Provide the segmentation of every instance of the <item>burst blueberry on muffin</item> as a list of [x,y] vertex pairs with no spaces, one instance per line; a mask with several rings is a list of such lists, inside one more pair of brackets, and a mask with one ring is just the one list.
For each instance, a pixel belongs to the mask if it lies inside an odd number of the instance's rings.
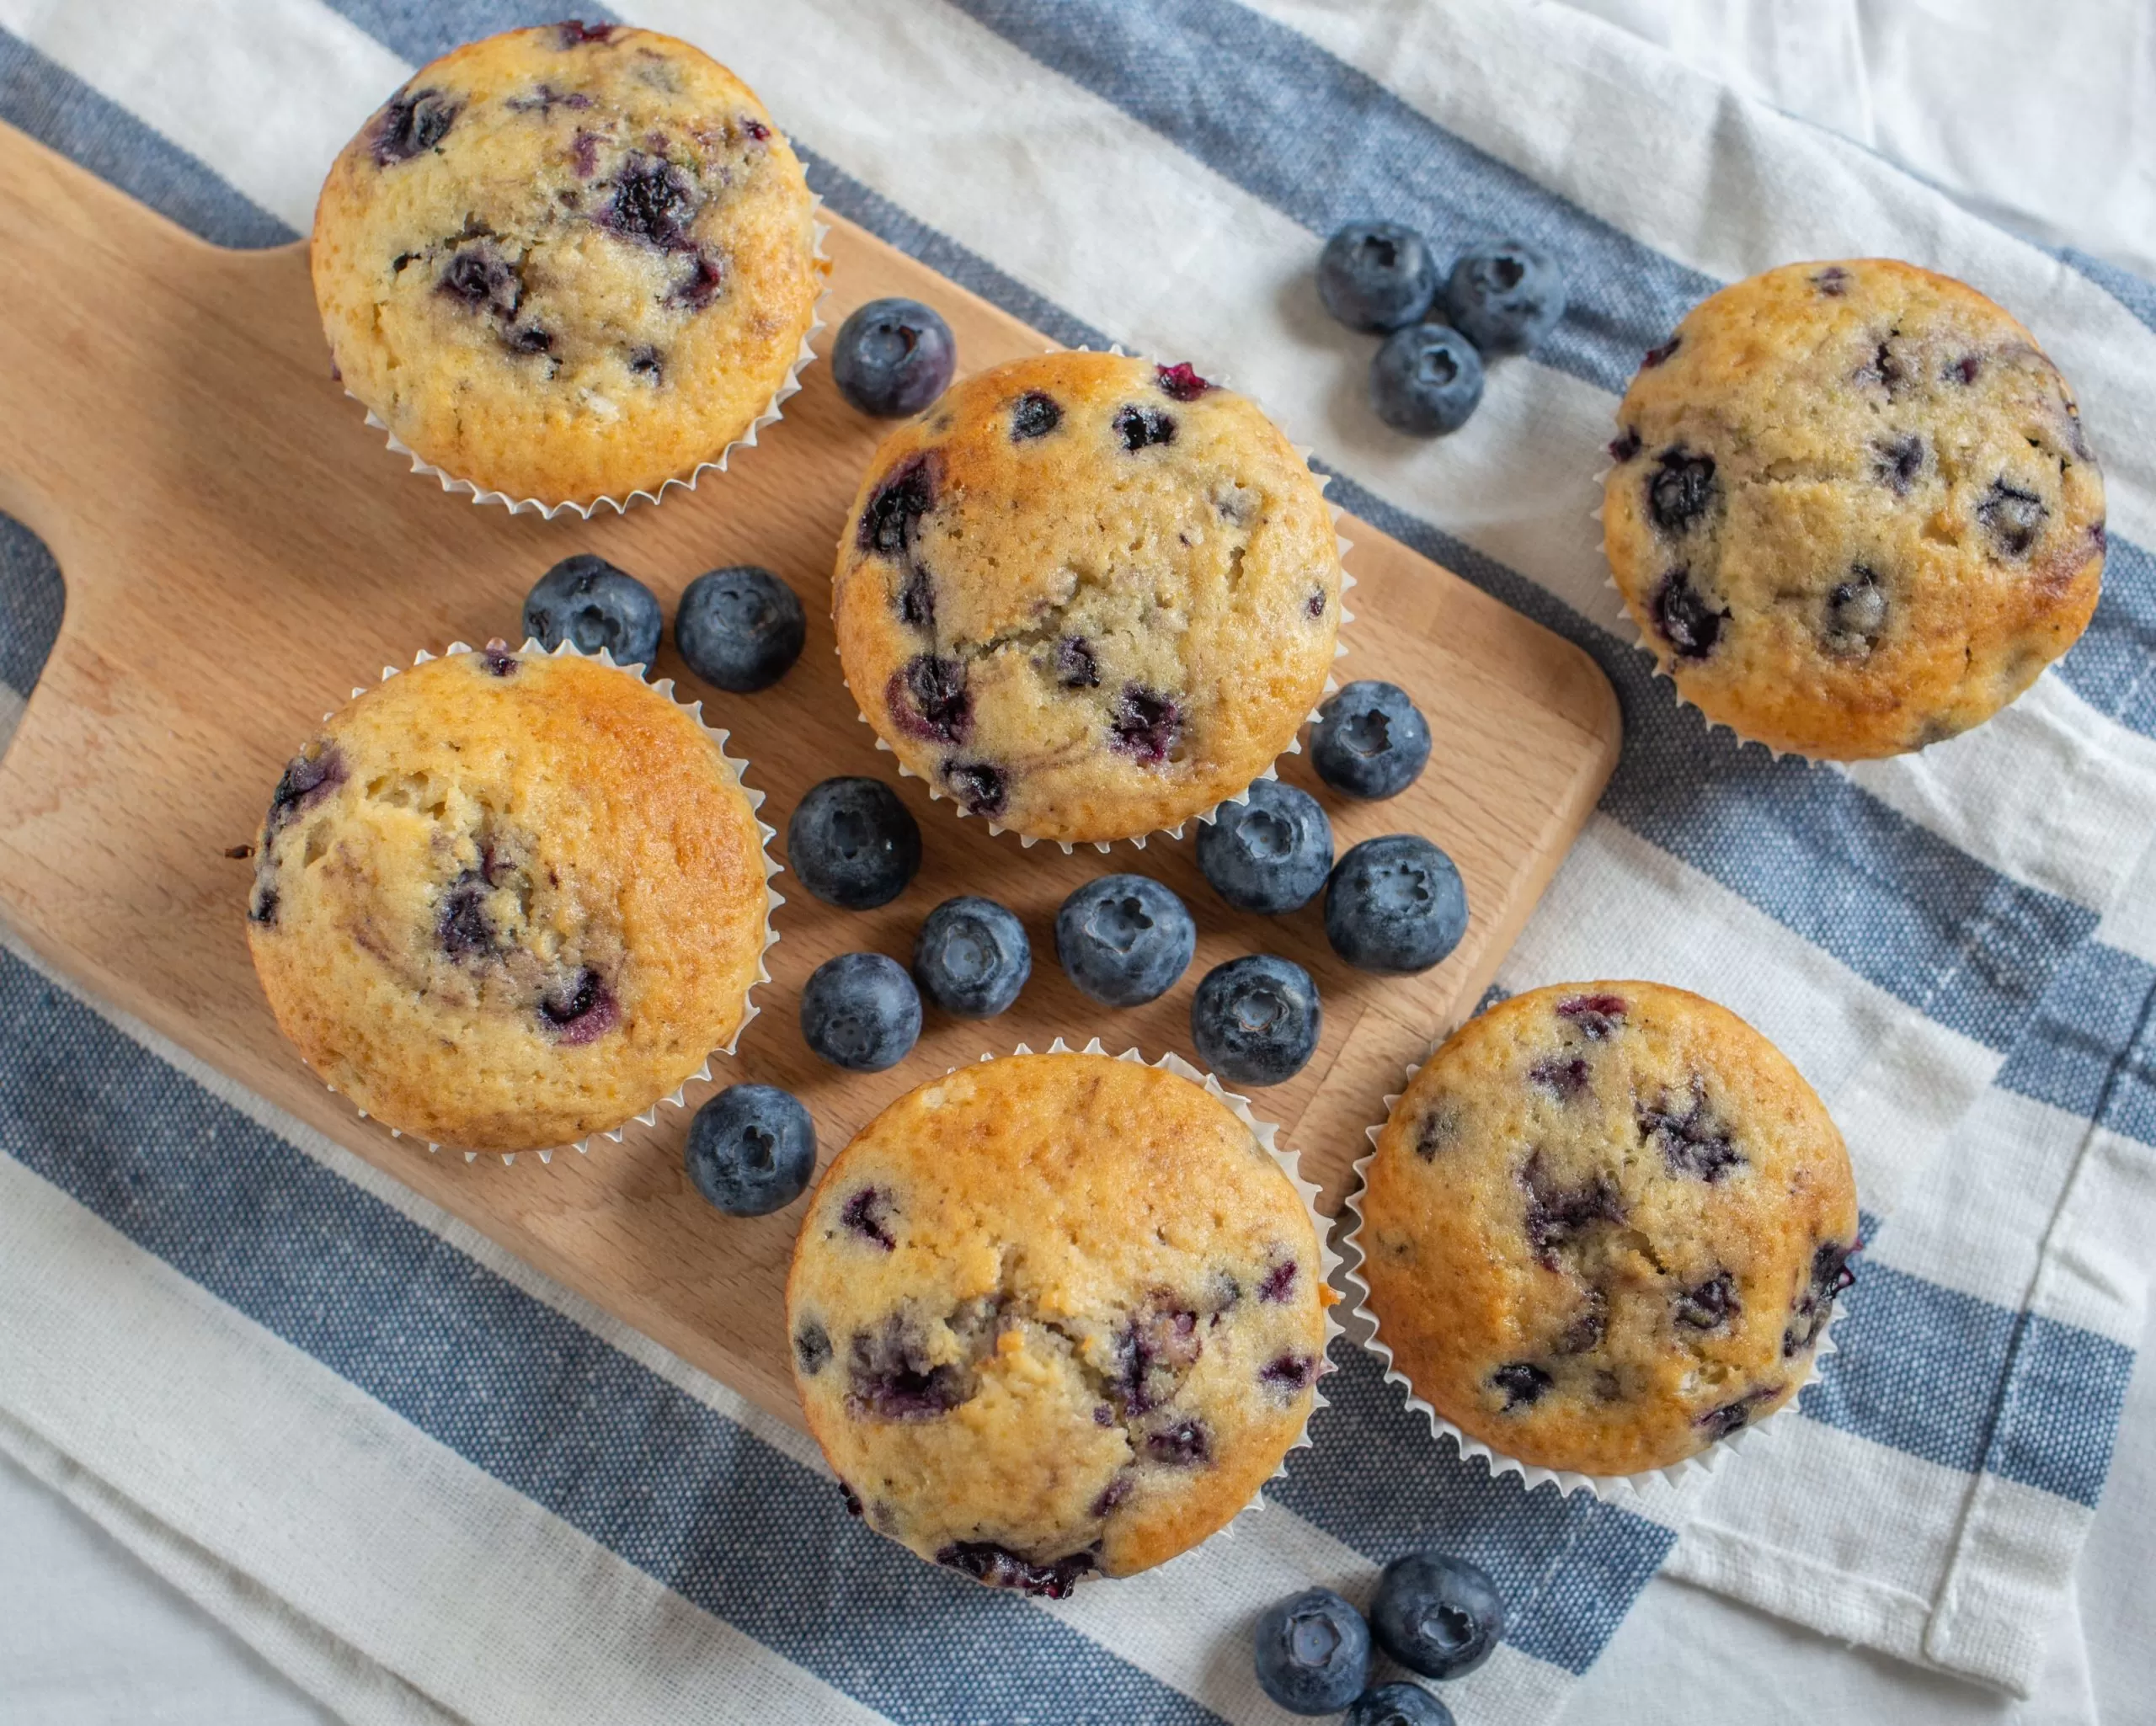
[[1161,1563],[1222,1527],[1248,1504],[1304,1430],[1324,1353],[1327,1290],[1312,1218],[1294,1185],[1244,1121],[1201,1085],[1163,1070],[1098,1054],[1012,1056],[960,1069],[901,1097],[870,1123],[827,1169],[798,1240],[787,1295],[796,1380],[809,1426],[855,1505],[874,1527],[926,1558],[992,1584],[1060,1596],[1086,1574],[1124,1576]]
[[1723,289],[1689,312],[1668,344],[1650,354],[1620,405],[1604,510],[1606,554],[1632,619],[1684,698],[1748,739],[1824,759],[1863,759],[1913,750],[1968,729],[2011,701],[2078,638],[2096,605],[2105,551],[2104,488],[2070,389],[2028,332],[1990,300],[1961,283],[1891,259],[1788,265]]
[[1534,1466],[1604,1477],[1673,1465],[1780,1408],[1803,1382],[1856,1243],[1856,1196],[1844,1143],[1818,1100],[1785,1056],[1732,1013],[1694,994],[1652,983],[1622,981],[1547,988],[1508,999],[1461,1028],[1420,1069],[1380,1131],[1357,1208],[1369,1308],[1396,1366],[1438,1414],[1503,1456]]
[[498,645],[426,662],[362,694],[329,719],[284,771],[259,837],[248,931],[257,972],[280,1026],[316,1073],[368,1113],[405,1133],[467,1149],[510,1152],[558,1146],[617,1126],[675,1090],[741,1028],[760,967],[771,894],[755,807],[718,745],[686,711],[632,675],[589,659],[510,653]]
[[1246,788],[1291,742],[1324,690],[1341,618],[1342,568],[1331,517],[1308,466],[1255,404],[1181,366],[1082,351],[1019,360],[969,377],[883,444],[862,485],[839,547],[833,605],[847,682],[873,727],[906,766],[969,811],[1028,837],[1071,843],[1133,838],[1177,824]]
[[333,165],[316,213],[311,261],[318,306],[344,386],[419,456],[451,476],[517,499],[587,504],[685,478],[746,433],[791,379],[822,283],[809,194],[798,162],[752,92],[724,67],[683,41],[625,26],[562,24],[510,31],[460,48],[424,67],[360,130]]

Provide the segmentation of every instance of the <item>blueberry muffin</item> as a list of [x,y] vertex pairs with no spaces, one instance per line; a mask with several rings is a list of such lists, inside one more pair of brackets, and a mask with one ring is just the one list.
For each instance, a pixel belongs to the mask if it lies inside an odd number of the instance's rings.
[[739,1031],[760,972],[771,894],[755,806],[717,743],[688,712],[630,674],[569,654],[512,653],[498,644],[426,662],[365,692],[330,718],[283,772],[258,839],[248,930],[256,970],[280,1025],[317,1074],[378,1120],[428,1141],[505,1153],[560,1145],[619,1125],[675,1090]]
[[1604,1477],[1673,1466],[1781,1406],[1803,1382],[1856,1243],[1857,1206],[1844,1143],[1816,1095],[1784,1056],[1735,1015],[1696,995],[1652,983],[1624,981],[1547,988],[1509,999],[1462,1027],[1420,1069],[1381,1128],[1357,1209],[1370,1310],[1396,1367],[1438,1414],[1504,1456],[1533,1466]]
[[856,701],[905,765],[998,827],[1065,843],[1134,838],[1179,823],[1246,788],[1289,744],[1324,690],[1341,618],[1342,567],[1331,516],[1308,466],[1255,404],[1177,365],[1074,351],[1019,360],[968,378],[884,442],[864,480],[838,549],[834,602],[840,652]]
[[1961,283],[1890,259],[1789,265],[1725,288],[1691,311],[1667,344],[1651,352],[1621,403],[1604,509],[1606,554],[1632,619],[1684,697],[1747,738],[1818,758],[1853,759],[1914,750],[1975,726],[2017,696],[2080,635],[2097,602],[2105,546],[2103,485],[2066,382],[2027,331],[1994,303]]
[[1164,1070],[1097,1054],[1018,1055],[960,1069],[899,1098],[853,1139],[826,1172],[796,1244],[787,1298],[797,1385],[812,1430],[855,1505],[874,1527],[922,1556],[988,1583],[1059,1596],[1086,1574],[1127,1575],[1165,1561],[1222,1527],[1250,1502],[1304,1430],[1326,1345],[1327,1289],[1311,1217],[1293,1184],[1243,1121],[1201,1085]]
[[316,210],[311,261],[318,302],[342,381],[412,451],[451,476],[516,499],[585,505],[684,479],[747,432],[791,380],[823,281],[809,194],[799,162],[751,90],[701,51],[673,38],[622,26],[567,24],[510,31],[460,48],[423,68],[367,122],[334,163]]

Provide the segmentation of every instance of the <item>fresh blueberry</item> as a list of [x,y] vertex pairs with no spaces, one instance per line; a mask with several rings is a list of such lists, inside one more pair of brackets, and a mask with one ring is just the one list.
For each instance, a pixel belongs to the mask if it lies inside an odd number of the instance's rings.
[[1489,1576],[1473,1564],[1433,1551],[1396,1558],[1384,1571],[1370,1612],[1370,1627],[1380,1647],[1401,1665],[1425,1676],[1443,1680],[1460,1676],[1481,1666],[1503,1637],[1503,1601]]
[[788,1091],[765,1084],[738,1084],[724,1089],[704,1103],[692,1121],[686,1150],[686,1167],[696,1188],[711,1204],[728,1216],[760,1216],[783,1207],[803,1192],[813,1175],[816,1159],[815,1131],[808,1110]]
[[1279,915],[1301,908],[1321,892],[1333,862],[1333,834],[1322,807],[1307,793],[1273,779],[1253,782],[1246,803],[1223,802],[1213,823],[1199,826],[1195,850],[1199,868],[1220,898],[1235,909]]
[[878,779],[844,776],[822,780],[806,793],[789,819],[787,840],[787,862],[803,887],[823,901],[851,910],[867,910],[885,904],[900,895],[919,869],[921,852],[919,825],[893,790]]
[[1315,1716],[1339,1712],[1361,1694],[1369,1672],[1370,1637],[1364,1618],[1348,1601],[1329,1590],[1314,1588],[1276,1603],[1259,1616],[1255,1633],[1255,1671],[1259,1686],[1276,1703],[1292,1713]]
[[1382,973],[1404,974],[1425,971],[1442,961],[1456,946],[1467,928],[1468,909],[1464,883],[1449,855],[1418,835],[1395,834],[1367,839],[1352,848],[1336,866],[1326,891],[1324,914],[1326,935],[1337,956],[1353,966]]
[[1421,234],[1396,223],[1366,221],[1350,223],[1336,232],[1323,249],[1318,266],[1319,295],[1329,313],[1348,328],[1373,334],[1390,332],[1420,321],[1428,311],[1439,285],[1435,264]]
[[1482,243],[1466,251],[1456,260],[1445,288],[1445,306],[1450,322],[1486,354],[1525,352],[1538,344],[1559,322],[1566,304],[1566,287],[1561,273],[1547,254],[1515,240]]
[[777,682],[799,658],[805,639],[805,615],[797,594],[771,572],[755,566],[735,566],[710,571],[691,581],[680,599],[675,621],[675,646],[692,672],[705,681],[729,692],[750,694]]
[[1070,980],[1084,994],[1112,1007],[1131,1007],[1155,999],[1171,987],[1184,972],[1194,953],[1196,929],[1187,908],[1174,892],[1149,876],[1119,873],[1096,879],[1070,894],[1059,912],[1054,930],[1058,956]]
[[608,651],[616,663],[649,666],[656,655],[663,626],[659,599],[647,586],[600,557],[589,553],[574,555],[555,564],[529,592],[523,610],[524,632],[551,652],[566,640],[584,653]]
[[1245,1085],[1270,1085],[1284,1082],[1302,1069],[1315,1051],[1321,1030],[1321,1010],[1317,988],[1306,970],[1288,960],[1268,954],[1235,958],[1214,968],[1202,979],[1192,999],[1191,1024],[1193,1043],[1203,1062],[1222,1077]]
[[1312,763],[1320,777],[1332,789],[1358,798],[1374,800],[1395,796],[1412,785],[1423,770],[1431,748],[1431,736],[1426,720],[1405,690],[1390,682],[1366,679],[1349,684],[1322,704],[1311,737]]
[[921,412],[942,394],[953,375],[956,355],[954,338],[946,321],[932,309],[909,298],[878,298],[858,308],[842,324],[835,343],[831,361],[835,382],[847,402],[863,414],[884,418],[905,418]]
[[1418,324],[1396,332],[1380,346],[1372,364],[1369,386],[1372,404],[1380,418],[1396,430],[1417,436],[1433,436],[1456,431],[1474,413],[1483,393],[1484,371],[1478,351],[1461,333],[1441,324]]
[[915,938],[912,972],[924,996],[943,1010],[960,1017],[985,1018],[1001,1014],[1013,1004],[1031,975],[1030,946],[1023,925],[1011,911],[994,901],[977,897],[958,897],[945,901],[929,914]]
[[840,955],[817,967],[803,990],[799,1009],[802,1032],[812,1052],[833,1064],[851,1071],[878,1072],[895,1065],[914,1047],[921,1027],[921,999],[905,969],[891,958],[877,953],[857,952]]
[[1374,1687],[1358,1698],[1345,1715],[1342,1726],[1455,1726],[1454,1716],[1446,1706],[1428,1691],[1411,1682],[1398,1681]]

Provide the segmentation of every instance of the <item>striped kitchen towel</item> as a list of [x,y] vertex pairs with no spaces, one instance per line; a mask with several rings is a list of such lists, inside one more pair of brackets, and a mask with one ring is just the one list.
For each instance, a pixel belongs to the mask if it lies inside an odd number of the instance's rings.
[[[1868,1212],[1859,1277],[1821,1382],[1705,1489],[1609,1505],[1522,1490],[1436,1449],[1369,1360],[1345,1348],[1315,1438],[1237,1532],[1145,1576],[1049,1604],[995,1595],[915,1563],[850,1521],[808,1442],[164,1042],[52,980],[15,950],[0,962],[0,1442],[351,1720],[1278,1721],[1251,1681],[1246,1631],[1261,1604],[1313,1580],[1364,1597],[1383,1560],[1422,1542],[1465,1552],[1497,1575],[1512,1610],[1506,1648],[1445,1695],[1465,1723],[1548,1720],[1661,1569],[1854,1641],[2014,1690],[2030,1685],[2103,1483],[2145,1302],[2156,1200],[2156,289],[2093,260],[2034,249],[1856,148],[1728,95],[1577,14],[1512,0],[793,2],[782,7],[651,0],[637,20],[696,40],[739,69],[788,125],[832,206],[1063,340],[1124,344],[1226,370],[1315,446],[1343,504],[1588,647],[1620,690],[1626,744],[1603,804],[1500,976],[1505,988],[1588,974],[1656,976],[1725,999],[1792,1055],[1846,1130]],[[1844,769],[1780,760],[1709,730],[1652,680],[1604,578],[1589,510],[1617,392],[1686,307],[1719,283],[1792,258],[1904,255],[1983,287],[2036,329],[2076,385],[2111,487],[2106,593],[2086,640],[2001,719],[1918,758]],[[335,149],[412,67],[460,40],[546,15],[494,0],[0,1],[0,114],[215,241],[250,246],[296,237]],[[1516,232],[1566,261],[1573,303],[1535,359],[1508,361],[1467,429],[1428,445],[1386,435],[1358,402],[1369,346],[1324,318],[1310,267],[1339,221],[1378,212],[1451,242]],[[0,530],[0,721],[28,691],[59,621],[59,578],[34,539]]]

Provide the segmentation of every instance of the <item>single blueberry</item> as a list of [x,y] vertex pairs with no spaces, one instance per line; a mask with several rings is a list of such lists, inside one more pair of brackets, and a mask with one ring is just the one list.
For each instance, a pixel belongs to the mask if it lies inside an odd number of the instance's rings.
[[858,412],[875,418],[905,418],[921,412],[944,392],[955,370],[955,341],[947,322],[932,309],[910,298],[892,297],[873,301],[855,310],[841,327],[832,352],[833,378],[843,397]]
[[905,968],[883,954],[857,952],[841,955],[816,967],[802,992],[799,1010],[802,1034],[814,1053],[833,1064],[851,1071],[879,1072],[895,1065],[915,1047],[921,1025],[921,1000]]
[[1417,436],[1433,436],[1455,432],[1474,413],[1483,393],[1484,371],[1478,351],[1463,334],[1442,324],[1418,324],[1396,332],[1380,346],[1372,364],[1369,382],[1371,402],[1380,418],[1397,431]]
[[1545,338],[1561,318],[1566,302],[1566,287],[1561,271],[1545,253],[1516,241],[1502,241],[1471,247],[1456,260],[1445,288],[1445,306],[1450,322],[1486,354],[1527,352]]
[[1319,295],[1328,312],[1348,328],[1369,333],[1385,333],[1419,322],[1428,311],[1439,285],[1436,266],[1423,237],[1413,229],[1396,223],[1361,220],[1337,230],[1321,253],[1317,272]]
[[598,218],[600,224],[624,237],[668,250],[694,250],[686,228],[696,216],[702,200],[686,171],[661,157],[632,151],[616,176],[614,198]]
[[1482,1665],[1503,1637],[1504,1611],[1502,1599],[1487,1573],[1470,1563],[1436,1552],[1422,1552],[1396,1558],[1385,1569],[1371,1608],[1370,1627],[1380,1646],[1400,1664],[1423,1675],[1441,1680],[1461,1676]]
[[1195,854],[1199,869],[1220,898],[1236,910],[1276,915],[1301,908],[1322,890],[1333,863],[1335,839],[1323,807],[1307,793],[1275,780],[1258,780],[1250,786],[1246,802],[1222,802],[1213,823],[1199,825]]
[[1655,524],[1666,533],[1680,534],[1711,507],[1718,493],[1716,462],[1710,455],[1690,454],[1680,445],[1666,450],[1646,482],[1648,511]]
[[1194,955],[1196,930],[1187,908],[1171,889],[1149,877],[1134,873],[1099,877],[1071,892],[1059,911],[1054,930],[1058,957],[1074,985],[1091,998],[1111,1007],[1134,1007],[1158,998],[1177,981]]
[[1429,1691],[1412,1682],[1398,1681],[1374,1687],[1356,1700],[1344,1717],[1343,1726],[1456,1726],[1451,1711]]
[[1259,1686],[1273,1701],[1290,1712],[1307,1715],[1331,1714],[1345,1707],[1362,1692],[1368,1675],[1371,1636],[1364,1618],[1348,1601],[1331,1590],[1314,1588],[1278,1602],[1259,1615],[1255,1634],[1255,1671]]
[[1049,1561],[1034,1560],[990,1542],[958,1542],[945,1546],[935,1555],[937,1564],[957,1569],[988,1586],[1017,1590],[1027,1595],[1058,1600],[1068,1598],[1079,1580],[1097,1568],[1093,1553],[1083,1551]]
[[2003,553],[2017,557],[2025,555],[2039,535],[2049,512],[2036,493],[2011,485],[2004,477],[1995,480],[1976,509],[1976,516]]
[[1682,658],[1704,658],[1713,650],[1729,613],[1716,609],[1709,596],[1691,584],[1688,566],[1673,569],[1652,597],[1650,610],[1657,630]]
[[522,613],[525,633],[551,651],[567,641],[585,653],[607,650],[616,663],[650,666],[659,646],[663,619],[659,600],[648,588],[601,557],[586,552],[562,560],[547,572],[527,595]]
[[1201,981],[1192,999],[1191,1025],[1193,1044],[1204,1063],[1225,1079],[1248,1085],[1275,1085],[1294,1077],[1309,1062],[1320,1038],[1322,1020],[1319,993],[1309,973],[1299,965],[1273,955],[1254,955],[1231,960],[1213,969]]
[[1443,960],[1458,944],[1467,927],[1468,907],[1464,883],[1449,856],[1420,835],[1393,834],[1367,839],[1352,848],[1336,866],[1326,890],[1324,912],[1326,936],[1340,958],[1360,968],[1382,973],[1404,974],[1428,970]]
[[805,615],[800,601],[791,588],[769,571],[752,565],[712,569],[689,583],[677,609],[674,628],[675,645],[693,674],[729,693],[760,691],[779,680],[800,656],[805,639]]
[[1432,741],[1427,721],[1403,689],[1377,679],[1352,682],[1322,704],[1311,733],[1312,765],[1330,787],[1349,796],[1372,800],[1392,797],[1412,785],[1427,764]]
[[817,1139],[808,1111],[789,1092],[770,1085],[738,1083],[720,1091],[703,1104],[692,1121],[685,1153],[686,1171],[699,1191],[716,1209],[732,1216],[760,1216],[787,1206],[806,1189],[814,1172]]
[[374,124],[371,147],[376,166],[385,168],[412,158],[436,146],[461,113],[463,104],[438,90],[430,88],[401,92],[380,113]]
[[1889,605],[1875,571],[1860,563],[1852,567],[1849,579],[1836,585],[1828,594],[1822,631],[1822,645],[1830,654],[1842,658],[1861,658],[1876,649],[1886,627]]
[[942,1010],[960,1017],[985,1018],[1001,1014],[1015,1002],[1031,974],[1030,946],[1023,925],[1010,910],[991,900],[977,897],[957,897],[937,905],[923,922],[914,948],[913,975],[923,995]]
[[880,780],[843,775],[823,780],[807,791],[789,819],[787,841],[787,863],[803,887],[824,902],[852,910],[868,910],[889,903],[904,891],[921,866],[921,843],[917,823],[893,790]]

